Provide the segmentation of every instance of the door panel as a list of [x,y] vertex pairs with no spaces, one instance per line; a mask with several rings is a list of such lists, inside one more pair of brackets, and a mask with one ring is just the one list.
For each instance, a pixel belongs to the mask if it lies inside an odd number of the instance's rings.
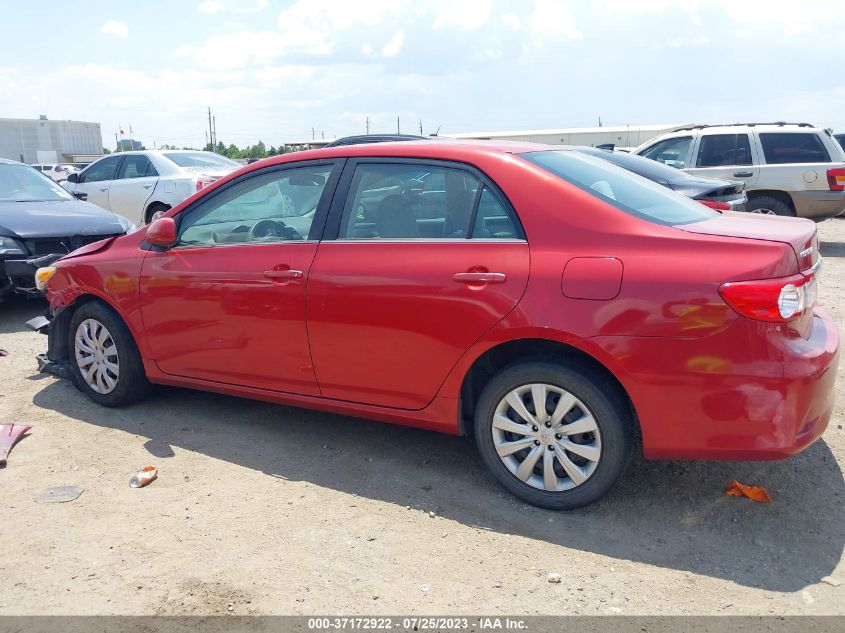
[[122,158],[121,156],[112,156],[100,160],[91,165],[80,174],[82,181],[75,184],[71,191],[80,191],[87,194],[87,201],[107,210],[111,210],[109,192]]
[[[168,374],[309,395],[319,395],[309,354],[305,318],[305,281],[317,247],[315,242],[177,249],[162,253],[151,252],[145,258],[140,279],[143,316],[149,347],[159,368]],[[276,279],[266,276],[263,271],[285,268],[303,272],[300,278]]]
[[699,176],[744,182],[747,189],[755,184],[760,174],[759,161],[755,159],[754,147],[747,132],[736,134],[701,134],[696,144],[695,151],[695,159],[687,172]]
[[[329,241],[321,243],[309,278],[307,314],[312,356],[323,397],[405,409],[421,409],[429,403],[460,356],[479,337],[512,310],[524,291],[528,276],[528,244],[522,241],[468,240],[429,241]],[[480,271],[505,273],[503,283],[477,283],[454,280],[454,274]]]
[[110,185],[109,198],[110,209],[114,212],[126,216],[139,225],[144,222],[144,209],[153,192],[158,181],[158,175],[147,157],[142,154],[126,156],[121,165],[116,178]]

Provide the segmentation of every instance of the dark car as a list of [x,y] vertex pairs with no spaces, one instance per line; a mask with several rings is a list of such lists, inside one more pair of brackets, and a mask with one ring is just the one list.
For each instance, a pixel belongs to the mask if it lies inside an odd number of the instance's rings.
[[13,292],[38,296],[34,278],[37,268],[47,265],[81,246],[106,238],[125,234],[135,228],[129,220],[77,199],[43,174],[22,163],[0,159],[0,299]]
[[695,176],[653,160],[625,152],[595,147],[576,147],[579,152],[600,158],[678,192],[711,208],[723,211],[745,211],[747,200],[744,190],[745,186],[743,182]]

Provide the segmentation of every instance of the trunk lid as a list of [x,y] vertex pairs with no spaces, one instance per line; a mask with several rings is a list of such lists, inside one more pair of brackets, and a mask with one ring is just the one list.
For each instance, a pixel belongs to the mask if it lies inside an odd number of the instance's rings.
[[805,271],[814,267],[819,260],[817,231],[815,223],[806,219],[735,212],[728,212],[701,222],[675,226],[675,228],[692,233],[780,242],[791,246],[798,262],[800,271]]

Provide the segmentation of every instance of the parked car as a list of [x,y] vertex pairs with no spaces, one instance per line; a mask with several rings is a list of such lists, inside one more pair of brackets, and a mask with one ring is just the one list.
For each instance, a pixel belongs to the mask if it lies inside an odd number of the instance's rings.
[[742,179],[746,184],[749,212],[810,218],[818,221],[838,215],[845,209],[845,152],[829,132],[805,123],[751,123],[745,124],[692,126],[659,136],[638,147],[634,153],[686,171],[695,175],[721,178]]
[[40,292],[36,290],[34,275],[39,266],[45,266],[81,246],[104,238],[122,235],[135,228],[128,220],[76,199],[46,176],[21,163],[0,158],[0,301],[12,292],[40,296]]
[[211,152],[187,150],[164,150],[160,151],[138,151],[122,152],[101,158],[77,174],[71,174],[67,180],[66,188],[73,193],[87,194],[87,200],[103,208],[127,217],[137,224],[147,223],[173,206],[227,174],[240,167],[238,163]]
[[50,177],[54,181],[59,182],[67,179],[70,174],[78,171],[78,168],[70,164],[55,164],[40,163],[31,165],[36,170],[41,172]]
[[217,181],[134,234],[88,246],[38,272],[50,305],[47,356],[40,359],[42,369],[70,376],[86,395],[103,406],[123,406],[149,395],[152,384],[176,385],[375,419],[473,437],[484,462],[504,487],[528,503],[559,510],[582,506],[603,496],[625,471],[639,434],[646,458],[693,459],[776,459],[800,452],[822,435],[831,416],[840,342],[833,319],[815,303],[819,254],[815,224],[806,220],[715,211],[598,158],[571,149],[541,145],[421,141],[347,146],[275,156]]
[[845,149],[845,134],[837,134],[833,136],[839,143],[842,148]]
[[600,158],[675,191],[714,209],[722,211],[746,211],[747,198],[744,192],[745,182],[695,176],[662,164],[656,161],[622,151],[587,147],[575,147],[577,151]]

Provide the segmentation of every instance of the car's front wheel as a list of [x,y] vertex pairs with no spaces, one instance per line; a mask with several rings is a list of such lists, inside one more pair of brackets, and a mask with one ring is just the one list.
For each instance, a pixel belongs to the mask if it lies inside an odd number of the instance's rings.
[[151,386],[147,379],[139,352],[132,336],[127,327],[112,309],[98,302],[91,302],[80,306],[72,315],[69,332],[70,365],[77,386],[96,402],[109,407],[124,405],[142,399],[150,392]]
[[592,503],[604,495],[621,476],[633,452],[633,420],[623,394],[613,381],[597,372],[569,363],[543,360],[518,363],[505,368],[492,378],[482,391],[476,406],[474,426],[475,438],[481,457],[498,481],[513,494],[531,504],[555,510],[573,509]]

